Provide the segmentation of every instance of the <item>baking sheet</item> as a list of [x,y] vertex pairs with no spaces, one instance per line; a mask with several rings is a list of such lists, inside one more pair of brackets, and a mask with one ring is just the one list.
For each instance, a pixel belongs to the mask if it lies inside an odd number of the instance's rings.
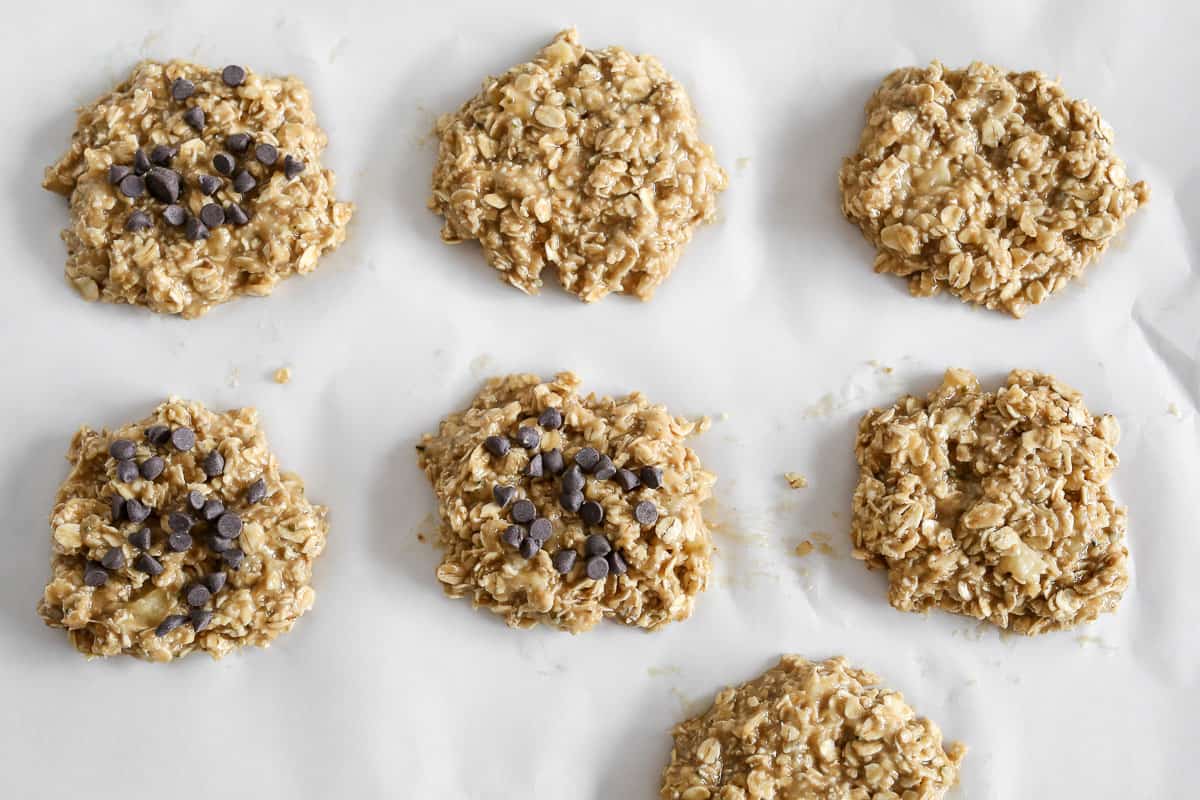
[[[705,706],[720,686],[754,677],[787,651],[818,658],[840,653],[875,671],[970,750],[955,799],[1193,797],[1200,710],[1196,519],[1200,228],[1200,124],[1194,111],[1198,6],[1181,2],[812,4],[583,2],[474,4],[445,0],[437,3],[98,3],[11,5],[0,33],[6,132],[0,155],[4,284],[0,294],[0,496],[5,518],[0,577],[0,796],[18,798],[242,798],[653,798],[670,749],[669,727]],[[716,572],[692,619],[650,636],[609,623],[584,636],[507,630],[498,618],[444,598],[434,579],[433,496],[413,460],[412,443],[494,373],[575,369],[595,391],[643,390],[678,413],[713,415],[714,426],[695,446],[716,473]],[[1116,413],[1124,430],[1114,492],[1129,508],[1134,580],[1118,613],[1076,631],[1033,639],[1006,637],[962,617],[900,614],[885,604],[885,578],[848,557],[847,516],[855,478],[851,436],[860,413],[905,391],[928,391],[948,364],[972,368],[993,386],[1011,366],[1045,369],[1082,390],[1091,409]],[[240,300],[192,323],[80,301],[62,280],[64,202],[38,188],[41,171],[67,146],[75,108],[123,77],[138,58],[174,56],[300,74],[312,89],[342,196],[359,203],[347,243],[311,277],[287,282],[269,300]],[[316,566],[317,607],[274,646],[215,662],[199,655],[167,667],[123,659],[86,663],[34,614],[48,567],[47,517],[76,425],[115,425],[142,415],[169,392],[221,407],[256,404],[283,465],[304,475],[312,498],[333,508],[329,548]],[[484,78],[528,57],[565,25],[577,24],[588,47],[618,44],[658,55],[689,89],[731,182],[717,224],[702,230],[651,305],[616,297],[587,308],[555,288],[531,300],[496,281],[473,246],[445,248],[424,205],[435,146],[427,134],[437,113],[457,107]],[[937,57],[957,68],[973,58],[1061,75],[1068,92],[1090,98],[1113,126],[1130,175],[1150,182],[1154,196],[1097,268],[1021,322],[944,299],[910,300],[902,281],[871,274],[871,249],[837,211],[836,168],[858,138],[866,96],[889,69]],[[833,555],[794,556],[793,547],[814,532],[829,533]],[[810,488],[789,490],[783,472],[805,473]],[[285,387],[269,379],[284,364],[295,374]]]

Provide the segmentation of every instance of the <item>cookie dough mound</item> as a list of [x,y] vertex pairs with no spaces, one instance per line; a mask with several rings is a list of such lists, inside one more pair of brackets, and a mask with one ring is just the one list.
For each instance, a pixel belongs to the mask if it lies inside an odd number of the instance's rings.
[[853,499],[852,537],[855,557],[888,570],[890,604],[903,611],[925,611],[934,607],[992,622],[1002,628],[1028,634],[1071,628],[1116,608],[1128,583],[1125,510],[1116,506],[1106,485],[1117,464],[1118,423],[1112,416],[1093,417],[1079,393],[1047,375],[1015,369],[996,393],[984,393],[973,373],[951,368],[939,388],[923,399],[906,395],[890,408],[871,410],[860,423],[855,449],[861,477]]
[[300,477],[280,471],[253,408],[216,413],[172,396],[145,419],[111,432],[80,428],[67,452],[72,471],[60,488],[51,518],[52,574],[37,610],[48,625],[67,629],[71,643],[86,656],[130,655],[165,662],[201,649],[216,659],[243,645],[267,646],[312,606],[311,569],[327,538],[326,508],[308,503]]
[[334,175],[319,160],[328,140],[318,125],[304,84],[296,78],[267,78],[233,65],[218,71],[182,61],[140,63],[125,82],[80,111],[69,151],[45,173],[44,187],[69,197],[71,224],[62,234],[67,247],[66,278],[86,300],[143,305],[157,312],[193,318],[239,295],[268,295],[280,279],[313,271],[321,254],[343,242],[353,206],[333,199]]
[[707,428],[708,419],[693,421],[672,415],[637,392],[618,399],[578,395],[579,378],[564,372],[548,383],[528,374],[490,379],[467,410],[444,418],[437,435],[426,435],[418,446],[418,463],[428,476],[437,496],[441,523],[438,541],[445,553],[436,575],[449,597],[471,597],[473,604],[503,616],[511,627],[528,628],[542,621],[571,632],[586,631],[604,617],[651,630],[691,615],[697,594],[705,589],[711,568],[711,539],[700,509],[715,480],[684,441]]
[[618,46],[596,51],[583,49],[574,29],[562,32],[530,62],[513,67],[501,77],[485,80],[481,93],[436,123],[440,143],[429,208],[446,218],[441,237],[448,243],[478,239],[486,258],[505,281],[530,295],[539,292],[543,268],[553,265],[564,288],[589,303],[617,291],[647,300],[671,271],[698,223],[714,219],[717,194],[727,186],[727,175],[717,163],[711,147],[699,138],[697,118],[685,91],[652,56],[635,56]]
[[1114,133],[1086,101],[1069,99],[1059,84],[1039,72],[1015,73],[977,62],[956,72],[935,61],[927,68],[908,67],[892,72],[866,104],[867,123],[856,154],[844,160],[839,176],[843,212],[878,249],[874,270],[908,278],[911,294],[925,297],[945,290],[965,301],[1021,317],[1030,304],[1038,304],[1079,274],[1104,251],[1132,213],[1150,198],[1145,182],[1131,183],[1113,149]]
[[663,774],[662,800],[912,800],[936,800],[955,784],[967,748],[957,742],[944,747],[940,730],[932,721],[917,717],[900,693],[879,687],[878,677],[847,665],[842,657],[814,663],[797,656],[784,656],[778,665],[751,682],[720,692],[710,710],[675,727],[671,762]]

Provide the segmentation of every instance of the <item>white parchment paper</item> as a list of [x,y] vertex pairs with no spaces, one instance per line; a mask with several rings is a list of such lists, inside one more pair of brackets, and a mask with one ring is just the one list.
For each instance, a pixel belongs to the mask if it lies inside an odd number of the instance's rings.
[[[653,798],[670,748],[669,727],[705,706],[720,686],[753,678],[786,651],[818,658],[841,653],[880,674],[952,737],[971,745],[956,798],[1194,798],[1200,662],[1198,565],[1200,165],[1195,76],[1200,73],[1200,13],[1192,2],[989,3],[537,2],[338,3],[276,0],[244,4],[139,2],[7,4],[0,32],[0,92],[6,119],[0,157],[0,385],[0,536],[0,795],[7,798]],[[692,620],[651,636],[608,623],[583,636],[507,630],[497,618],[444,598],[433,576],[432,494],[414,462],[412,444],[493,373],[574,369],[598,392],[641,389],[679,413],[713,415],[717,422],[695,446],[716,473],[717,571]],[[1119,612],[1081,630],[1033,639],[1001,636],[962,617],[902,615],[885,604],[885,578],[848,557],[847,516],[855,475],[851,435],[860,413],[905,391],[929,391],[947,365],[967,366],[993,384],[1014,366],[1044,369],[1082,390],[1091,409],[1116,413],[1124,430],[1114,492],[1129,508],[1134,579]],[[63,281],[65,203],[39,188],[41,172],[68,144],[75,109],[123,78],[138,58],[175,56],[302,75],[314,93],[340,195],[359,203],[348,241],[311,277],[286,282],[269,300],[238,300],[193,323],[79,300]],[[143,415],[168,392],[222,407],[257,405],[283,465],[304,475],[311,497],[332,507],[330,546],[316,566],[316,608],[272,648],[213,662],[201,655],[167,667],[123,659],[86,663],[33,612],[49,567],[47,517],[76,425],[111,426]],[[486,76],[525,59],[565,26],[577,23],[588,46],[620,45],[658,55],[689,89],[731,180],[717,224],[701,231],[651,305],[614,296],[589,308],[554,288],[533,300],[499,283],[473,246],[443,247],[426,204],[434,116],[463,102]],[[1060,75],[1069,92],[1092,100],[1113,126],[1130,176],[1149,181],[1154,195],[1099,266],[1020,322],[946,299],[911,300],[902,281],[870,272],[871,248],[839,214],[835,171],[856,142],[868,93],[889,69],[938,57],[955,68],[975,59]],[[830,535],[834,555],[794,556],[793,547],[816,531]],[[788,490],[783,472],[804,472],[810,488]],[[284,364],[295,374],[285,387],[269,379]]]

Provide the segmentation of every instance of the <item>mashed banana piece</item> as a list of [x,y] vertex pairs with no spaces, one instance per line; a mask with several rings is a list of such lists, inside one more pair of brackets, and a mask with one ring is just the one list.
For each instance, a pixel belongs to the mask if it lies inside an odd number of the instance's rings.
[[1114,133],[1088,102],[1069,98],[1059,84],[1039,72],[1009,72],[977,61],[964,70],[948,70],[935,60],[928,68],[906,67],[889,74],[866,105],[867,123],[855,154],[845,159],[839,175],[843,212],[878,249],[874,270],[908,278],[910,293],[925,297],[945,290],[965,301],[1020,316],[1080,275],[1106,248],[1136,209],[1150,199],[1146,183],[1128,181],[1123,163],[1113,152]]
[[1106,485],[1117,465],[1118,424],[1112,416],[1093,417],[1079,393],[1050,376],[1016,369],[995,393],[983,392],[976,377],[966,370],[949,369],[941,386],[923,399],[906,395],[890,408],[872,410],[861,420],[855,449],[861,475],[853,500],[852,538],[856,557],[889,571],[889,602],[899,610],[922,611],[935,607],[989,621],[1005,629],[1031,634],[1073,627],[1116,609],[1127,584],[1126,511],[1114,503]]
[[710,710],[675,727],[671,762],[664,772],[660,798],[669,800],[936,800],[955,784],[967,748],[956,742],[944,747],[940,729],[926,718],[918,718],[899,693],[878,686],[878,677],[847,665],[842,657],[815,663],[789,654],[756,680],[720,692]]
[[697,117],[682,86],[651,56],[635,56],[618,46],[596,51],[583,49],[575,29],[563,31],[530,62],[515,66],[499,77],[485,80],[481,93],[436,123],[440,144],[429,207],[446,219],[441,236],[448,244],[476,238],[501,278],[526,293],[538,293],[544,268],[553,266],[563,287],[589,303],[613,292],[630,293],[646,301],[670,273],[697,224],[714,219],[717,194],[727,186],[727,175],[715,160],[712,148],[699,138]]

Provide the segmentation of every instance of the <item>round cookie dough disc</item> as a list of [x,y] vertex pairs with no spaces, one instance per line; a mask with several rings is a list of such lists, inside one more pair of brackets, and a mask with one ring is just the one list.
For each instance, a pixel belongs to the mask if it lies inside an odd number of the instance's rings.
[[855,556],[888,571],[890,604],[903,611],[924,611],[935,607],[974,617],[1020,633],[1032,634],[1073,627],[1115,609],[1128,583],[1125,510],[1115,504],[1106,486],[1119,461],[1115,451],[1120,429],[1113,416],[1092,416],[1079,393],[1048,375],[1014,369],[996,393],[984,392],[975,376],[966,370],[948,369],[941,386],[924,398],[905,396],[890,408],[872,410],[861,419],[855,449],[861,475],[853,498],[852,535]]
[[[326,508],[309,503],[299,476],[280,471],[253,408],[218,413],[172,396],[145,419],[110,432],[81,428],[74,436],[67,456],[73,469],[60,488],[50,520],[52,553],[51,576],[37,611],[49,626],[67,629],[71,643],[88,657],[124,654],[165,662],[201,649],[216,659],[243,645],[265,646],[288,629],[313,605],[312,563],[324,547],[328,527]],[[127,481],[117,473],[122,460],[143,464],[160,458],[162,469],[148,469]],[[183,450],[190,438],[179,431],[191,431],[195,443]]]
[[342,242],[353,208],[333,197],[334,174],[320,165],[327,138],[317,124],[306,86],[295,77],[273,78],[242,69],[236,86],[227,85],[221,71],[182,61],[148,62],[139,63],[127,80],[81,110],[68,152],[45,172],[44,187],[69,197],[71,224],[62,234],[67,247],[66,278],[86,300],[143,305],[154,311],[194,318],[239,295],[269,295],[280,279],[313,271],[321,254]]
[[[564,372],[548,383],[532,375],[512,375],[489,380],[468,409],[445,417],[436,435],[426,435],[418,446],[418,462],[433,484],[441,520],[438,540],[445,553],[436,574],[445,592],[502,615],[510,626],[525,628],[544,622],[573,633],[588,630],[604,617],[651,630],[690,616],[697,594],[705,589],[711,568],[712,543],[700,509],[716,479],[684,442],[707,427],[708,421],[675,417],[637,392],[618,399],[578,394],[579,378]],[[658,489],[619,483],[618,469],[661,468],[663,478]],[[539,436],[522,435],[531,448],[518,444],[518,431],[532,427]],[[657,514],[634,514],[643,503]]]
[[660,793],[662,800],[812,800],[820,798],[911,798],[915,800],[939,800],[956,782],[966,748],[957,742],[945,747],[937,724],[917,716],[898,692],[883,689],[874,675],[848,666],[842,657],[814,663],[789,654],[778,665],[751,682],[721,691],[710,710],[675,727],[674,745]]
[[874,270],[907,278],[912,295],[925,296],[947,291],[966,301],[1020,316],[1082,273],[1107,247],[1131,214],[1150,197],[1146,183],[1128,181],[1122,161],[1113,152],[1114,133],[1087,101],[1068,98],[1060,85],[1039,72],[1016,73],[976,62],[964,70],[947,70],[936,60],[927,68],[908,67],[891,72],[866,105],[867,122],[856,153],[844,160],[839,177],[843,212],[878,249]]
[[698,132],[698,122],[686,92],[653,56],[635,56],[620,47],[586,51],[574,29],[562,32],[530,62],[513,67],[502,76],[485,81],[481,93],[436,123],[440,143],[429,208],[446,218],[441,237],[448,243],[478,239],[488,263],[511,285],[531,295],[541,289],[543,268],[554,268],[563,287],[587,302],[598,300],[611,292],[628,293],[647,301],[671,271],[697,224],[714,219],[717,194],[727,186],[727,176]]

